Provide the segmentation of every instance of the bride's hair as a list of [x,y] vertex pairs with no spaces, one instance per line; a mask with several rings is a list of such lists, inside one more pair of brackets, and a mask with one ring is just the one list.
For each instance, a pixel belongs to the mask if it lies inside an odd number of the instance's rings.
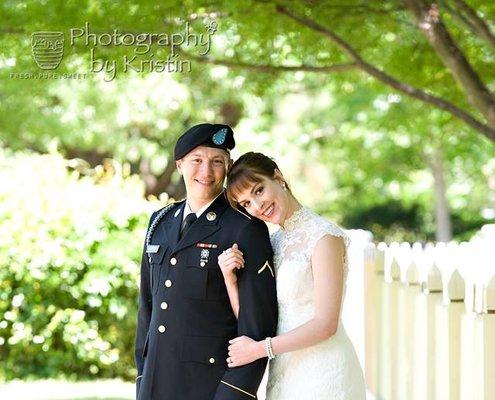
[[[238,206],[235,196],[252,185],[258,183],[262,182],[264,178],[270,179],[274,179],[276,170],[280,171],[279,167],[273,159],[261,153],[253,152],[247,152],[234,162],[227,175],[227,186],[226,190],[227,198],[232,207],[237,208]],[[290,188],[286,182],[286,188],[290,193]]]

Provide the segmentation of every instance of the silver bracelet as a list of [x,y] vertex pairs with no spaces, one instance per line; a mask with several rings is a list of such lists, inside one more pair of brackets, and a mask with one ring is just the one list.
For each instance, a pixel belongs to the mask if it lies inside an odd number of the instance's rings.
[[271,340],[271,337],[267,337],[265,340],[265,346],[267,354],[269,360],[271,360],[275,358],[275,354],[274,356]]

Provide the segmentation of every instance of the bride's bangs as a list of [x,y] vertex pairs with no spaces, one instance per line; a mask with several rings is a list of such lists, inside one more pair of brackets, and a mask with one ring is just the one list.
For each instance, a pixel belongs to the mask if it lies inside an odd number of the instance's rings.
[[228,177],[227,186],[227,197],[232,206],[237,205],[236,197],[240,194],[245,190],[250,188],[254,185],[258,183],[262,182],[263,178],[250,169],[246,168],[235,172],[232,176]]

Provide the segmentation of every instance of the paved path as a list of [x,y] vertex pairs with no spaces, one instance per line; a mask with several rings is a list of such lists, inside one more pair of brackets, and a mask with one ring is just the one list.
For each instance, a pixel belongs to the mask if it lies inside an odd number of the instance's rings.
[[[134,400],[135,390],[134,384],[125,382],[118,380],[102,380],[86,382],[69,382],[58,380],[41,380],[32,382],[16,381],[11,381],[7,383],[0,383],[0,399],[31,400]],[[259,400],[265,400],[265,377],[258,393]],[[369,395],[368,400],[374,399]]]
[[69,382],[57,380],[41,380],[32,382],[14,381],[0,384],[0,399],[31,400],[134,400],[135,394],[134,384],[123,382],[119,380],[102,380],[86,382]]

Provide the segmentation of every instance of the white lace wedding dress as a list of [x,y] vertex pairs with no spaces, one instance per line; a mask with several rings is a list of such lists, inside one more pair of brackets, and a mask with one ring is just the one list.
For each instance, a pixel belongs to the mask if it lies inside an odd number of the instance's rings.
[[[347,335],[340,320],[337,332],[330,338],[314,346],[300,350],[279,355],[270,362],[266,400],[364,400],[366,395],[363,374],[353,346]],[[274,252],[274,263],[276,271],[277,293],[279,307],[278,334],[288,332],[314,317],[313,280],[311,264],[311,256],[317,241],[326,235],[342,237],[345,242],[347,254],[349,239],[340,228],[307,208],[303,207],[295,212],[285,223],[283,228],[273,233],[271,239]],[[347,255],[344,262],[344,298],[347,273]]]

